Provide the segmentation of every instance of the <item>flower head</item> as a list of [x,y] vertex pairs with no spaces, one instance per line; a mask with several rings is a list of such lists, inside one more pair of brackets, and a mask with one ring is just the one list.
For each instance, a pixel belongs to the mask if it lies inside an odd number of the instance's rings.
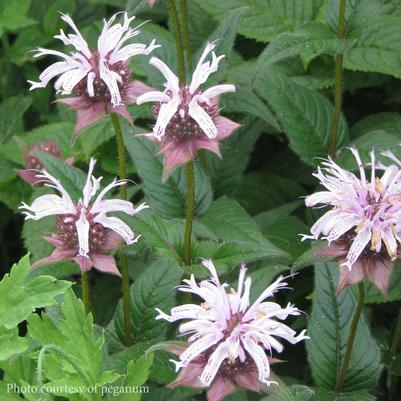
[[[200,88],[207,80],[209,75],[217,71],[219,63],[224,55],[217,57],[213,51],[216,43],[208,43],[200,58],[189,85],[185,84],[180,85],[178,77],[174,74],[166,64],[156,57],[152,57],[149,63],[161,71],[166,80],[164,92],[156,91],[151,91],[142,95],[137,98],[137,104],[142,104],[146,102],[156,102],[153,108],[154,114],[157,120],[152,133],[147,135],[153,138],[160,147],[160,152],[164,154],[165,164],[163,180],[167,179],[176,166],[187,163],[194,158],[198,149],[208,149],[220,157],[219,141],[229,136],[240,125],[219,115],[218,96],[224,93],[235,91],[235,86],[230,84],[214,86],[204,91]],[[212,59],[206,62],[206,60],[212,51]]]
[[[24,158],[25,170],[18,169],[17,171],[20,177],[29,184],[34,185],[36,184],[41,180],[36,177],[37,171],[43,168],[43,164],[35,155],[36,151],[44,152],[61,159],[61,155],[59,145],[54,141],[49,141],[33,144],[30,148],[25,149]],[[73,162],[73,158],[68,158],[65,162],[70,166]]]
[[130,201],[115,199],[104,199],[105,195],[112,189],[126,184],[125,180],[114,180],[101,191],[93,202],[92,199],[99,190],[102,177],[96,178],[92,175],[96,160],[91,158],[87,179],[82,192],[82,198],[75,204],[59,181],[45,170],[38,170],[36,177],[47,187],[56,189],[61,195],[49,194],[38,197],[30,206],[24,203],[20,206],[27,219],[37,220],[49,216],[57,216],[57,233],[44,238],[56,247],[52,255],[37,262],[34,267],[62,260],[74,260],[84,272],[94,267],[100,271],[120,275],[113,257],[108,254],[124,241],[128,244],[134,244],[138,239],[129,226],[120,219],[107,214],[114,212],[123,212],[131,216],[148,207],[144,203],[135,209]]
[[75,130],[76,135],[85,127],[99,120],[109,112],[113,111],[120,114],[132,124],[132,120],[127,110],[126,104],[135,102],[137,96],[151,89],[139,81],[132,81],[128,62],[131,57],[142,54],[148,54],[158,47],[153,40],[149,46],[138,43],[125,44],[126,42],[141,32],[136,28],[131,28],[130,24],[136,17],[128,17],[128,13],[123,13],[123,22],[113,24],[119,13],[117,13],[105,22],[97,43],[97,49],[91,50],[70,16],[63,14],[61,19],[69,25],[75,33],[66,35],[62,29],[55,37],[63,42],[67,46],[72,46],[76,49],[69,54],[54,50],[42,48],[38,48],[34,57],[45,55],[53,55],[63,59],[46,68],[39,76],[39,82],[28,81],[31,85],[31,90],[46,87],[50,80],[59,75],[55,85],[56,92],[65,95],[76,95],[58,100],[65,103],[78,111],[78,118]]
[[241,266],[237,291],[220,282],[213,264],[209,259],[202,262],[211,274],[211,279],[202,281],[199,286],[193,276],[188,280],[184,280],[185,284],[178,287],[180,291],[196,294],[205,301],[201,305],[189,304],[173,307],[169,316],[157,308],[159,315],[156,319],[164,319],[171,323],[180,320],[189,320],[179,326],[179,330],[182,335],[189,335],[189,346],[183,350],[173,349],[179,356],[180,361],[174,361],[177,370],[182,369],[178,377],[170,386],[209,387],[208,401],[217,401],[240,387],[255,391],[259,391],[262,384],[269,385],[274,382],[270,380],[270,363],[273,362],[266,353],[272,354],[273,349],[281,353],[283,346],[276,337],[286,340],[293,344],[308,338],[304,330],[299,334],[280,321],[291,315],[299,315],[300,311],[289,303],[285,308],[273,302],[266,302],[265,299],[273,296],[276,291],[288,287],[281,276],[263,292],[251,306],[249,297],[251,286],[251,277],[246,278],[246,268]]
[[[373,150],[369,165],[371,172],[370,180],[366,175],[365,169],[357,149],[350,149],[354,156],[359,167],[359,177],[337,165],[331,158],[322,162],[322,165],[314,175],[326,189],[308,196],[305,201],[307,207],[312,207],[319,204],[332,208],[318,219],[311,229],[312,235],[305,235],[303,239],[317,239],[321,236],[328,241],[329,246],[318,251],[320,254],[337,258],[340,262],[340,275],[339,292],[347,285],[351,285],[361,281],[365,278],[372,282],[383,294],[387,293],[394,260],[399,258],[400,229],[401,203],[401,171],[399,167],[400,163],[390,151],[382,153],[397,164],[387,166],[377,165]],[[383,173],[379,179],[376,175],[378,169],[382,169]]]

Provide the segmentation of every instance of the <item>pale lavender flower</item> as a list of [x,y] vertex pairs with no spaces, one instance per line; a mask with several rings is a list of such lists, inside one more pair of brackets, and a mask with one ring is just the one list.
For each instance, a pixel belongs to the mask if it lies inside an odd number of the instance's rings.
[[[180,85],[178,78],[163,61],[155,57],[150,60],[150,64],[157,68],[164,76],[166,80],[164,92],[158,91],[151,91],[142,95],[137,98],[137,104],[142,104],[146,102],[156,102],[153,109],[154,114],[157,119],[152,133],[148,134],[160,148],[160,152],[164,155],[165,159],[163,177],[163,182],[167,179],[175,168],[194,159],[198,149],[206,149],[221,157],[219,147],[219,141],[231,135],[240,125],[219,115],[218,96],[224,93],[235,91],[235,86],[231,84],[213,86],[203,91],[200,86],[205,83],[210,75],[217,71],[219,63],[224,55],[217,57],[213,50],[216,43],[208,43],[200,58],[189,85],[185,84]],[[211,52],[213,58],[209,61],[205,61]]]
[[[345,286],[360,282],[365,278],[372,282],[385,296],[388,291],[389,281],[393,266],[393,262],[400,257],[399,245],[401,241],[400,231],[401,205],[401,179],[400,161],[390,152],[382,153],[398,165],[392,164],[387,167],[376,163],[374,151],[371,152],[371,160],[368,165],[364,165],[357,150],[350,148],[359,167],[359,177],[336,164],[331,158],[322,162],[322,165],[314,175],[326,189],[315,193],[307,197],[305,201],[307,207],[313,207],[319,204],[332,208],[318,219],[311,229],[312,235],[304,235],[302,239],[317,239],[322,236],[330,245],[318,251],[319,254],[337,258],[340,263],[340,280],[338,288],[338,293],[342,291]],[[369,167],[371,171],[370,179],[366,176],[365,167]],[[376,176],[378,169],[383,170],[381,178]]]
[[56,247],[52,255],[37,262],[34,267],[62,260],[71,260],[77,263],[83,271],[87,271],[94,267],[100,271],[120,275],[113,256],[107,254],[119,246],[124,240],[126,244],[133,244],[139,239],[127,224],[118,218],[107,214],[114,212],[123,212],[131,216],[148,207],[144,203],[135,209],[130,201],[115,199],[104,199],[105,195],[111,190],[122,185],[126,185],[127,181],[115,179],[100,192],[94,201],[91,200],[99,190],[102,177],[96,178],[92,175],[96,160],[91,158],[86,182],[83,188],[82,197],[76,205],[60,182],[45,170],[38,170],[36,176],[45,186],[56,189],[61,195],[49,194],[38,197],[30,206],[24,203],[20,206],[27,219],[37,220],[49,216],[57,216],[57,233],[44,238]]
[[197,295],[205,302],[201,304],[186,304],[172,308],[169,316],[158,309],[157,319],[164,319],[171,323],[180,320],[189,320],[179,326],[179,330],[182,335],[190,335],[187,348],[174,348],[170,351],[179,355],[179,361],[174,361],[177,371],[182,369],[176,380],[168,386],[173,387],[182,386],[208,388],[208,401],[218,401],[239,388],[244,388],[254,391],[260,391],[262,385],[269,385],[276,382],[270,380],[270,364],[275,361],[270,358],[272,351],[283,352],[283,346],[276,338],[285,339],[293,345],[307,338],[305,329],[299,334],[278,320],[284,320],[291,315],[299,315],[300,311],[289,303],[284,309],[277,303],[264,301],[280,289],[288,288],[281,276],[261,294],[254,303],[250,304],[251,277],[246,278],[246,270],[244,264],[241,267],[237,292],[226,283],[221,284],[212,260],[204,260],[203,265],[211,272],[211,278],[197,284],[193,275],[190,279],[183,280],[185,284],[178,287],[180,291]]
[[28,81],[31,85],[31,90],[46,87],[50,80],[59,75],[55,85],[56,92],[65,95],[75,94],[75,96],[58,100],[77,110],[78,116],[75,131],[76,135],[87,126],[96,122],[108,113],[113,111],[120,114],[132,124],[132,119],[125,105],[134,103],[137,97],[151,88],[138,81],[132,81],[128,62],[131,57],[138,55],[147,55],[160,46],[155,44],[154,39],[149,46],[139,43],[125,43],[141,32],[136,28],[131,28],[130,24],[136,17],[128,17],[128,13],[123,13],[123,23],[113,23],[120,12],[104,22],[102,31],[98,39],[97,48],[91,51],[70,16],[63,14],[61,19],[69,25],[75,33],[66,35],[62,30],[55,38],[60,39],[64,45],[72,45],[76,49],[69,54],[54,50],[42,48],[38,48],[34,57],[45,55],[53,55],[63,59],[47,67],[39,76],[39,82]]

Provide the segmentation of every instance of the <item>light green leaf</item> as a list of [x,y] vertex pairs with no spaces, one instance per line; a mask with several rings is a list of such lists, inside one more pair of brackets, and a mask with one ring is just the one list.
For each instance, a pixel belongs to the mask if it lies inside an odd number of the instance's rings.
[[[327,156],[330,140],[331,125],[333,116],[333,107],[329,100],[319,93],[315,91],[299,85],[293,82],[282,74],[271,68],[266,74],[258,76],[255,82],[255,90],[266,100],[273,110],[290,142],[290,146],[300,157],[305,162],[312,165],[316,164],[318,156],[323,157]],[[340,121],[337,144],[338,148],[347,142],[347,138],[348,134],[345,119],[342,117]]]
[[[351,290],[347,287],[337,298],[336,291],[338,279],[338,265],[334,263],[316,263],[315,268],[315,288],[312,313],[310,319],[308,332],[311,339],[306,343],[309,361],[315,383],[320,386],[332,391],[335,387],[338,371],[343,360],[353,314],[356,306],[356,300]],[[381,373],[380,350],[376,341],[370,331],[364,315],[363,314],[359,322],[350,363],[343,386],[343,391],[348,392],[371,389],[377,382]]]
[[314,391],[307,386],[299,385],[293,385],[288,387],[283,383],[279,381],[279,385],[271,388],[267,391],[273,393],[261,399],[261,401],[310,401],[314,395]]
[[15,354],[23,352],[28,348],[29,344],[29,340],[24,337],[19,337],[18,333],[18,329],[19,328],[15,327],[9,330],[2,326],[0,326],[0,341],[1,345],[0,352],[0,361],[4,361],[8,359]]
[[[139,391],[141,386],[145,383],[149,375],[153,362],[153,355],[151,354],[146,356],[144,355],[140,357],[137,361],[130,361],[127,367],[127,375],[124,380],[124,384],[123,385],[129,388],[137,389],[137,392],[133,394],[125,393],[121,393],[117,398],[118,401],[139,401],[142,395]],[[144,389],[146,387],[141,387]]]
[[34,20],[26,15],[29,9],[31,4],[31,0],[18,0],[18,2],[14,1],[2,1],[2,4],[0,4],[0,37],[2,34],[3,30],[8,31],[14,31],[19,29],[24,28],[36,23]]
[[[131,301],[130,306],[132,330],[133,336],[136,342],[151,341],[160,341],[167,327],[164,321],[155,320],[157,313],[155,310],[156,307],[168,312],[173,305],[175,296],[174,288],[179,284],[183,273],[182,269],[172,260],[167,259],[156,261],[150,266],[145,271],[135,282],[131,287]],[[115,317],[115,323],[116,331],[120,338],[123,338],[123,320],[121,304],[120,304]]]
[[37,308],[53,305],[56,303],[55,297],[66,292],[72,283],[65,281],[58,281],[52,277],[48,276],[40,276],[29,282],[26,281],[29,271],[30,266],[28,254],[12,267],[11,272],[5,275],[0,284],[0,299],[2,300],[0,304],[0,326],[11,329],[17,326],[17,324],[23,321]]

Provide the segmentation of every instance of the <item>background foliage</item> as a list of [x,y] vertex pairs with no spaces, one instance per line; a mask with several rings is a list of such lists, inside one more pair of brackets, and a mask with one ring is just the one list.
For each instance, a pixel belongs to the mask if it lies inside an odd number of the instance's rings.
[[[217,52],[227,55],[212,80],[235,83],[237,91],[222,98],[223,113],[243,126],[222,144],[223,159],[207,154],[207,174],[196,164],[196,216],[193,250],[195,264],[189,269],[200,277],[206,273],[200,266],[200,257],[213,259],[226,280],[235,281],[238,264],[244,260],[254,281],[254,298],[277,275],[293,266],[301,270],[290,282],[294,289],[279,301],[292,301],[307,313],[293,327],[308,327],[311,340],[304,346],[291,347],[280,357],[288,362],[274,366],[283,383],[268,396],[241,392],[231,395],[228,400],[299,401],[365,401],[386,399],[386,369],[390,364],[394,374],[401,375],[401,355],[389,358],[391,336],[401,297],[401,268],[396,266],[388,299],[384,299],[372,286],[366,284],[368,304],[358,332],[354,353],[341,396],[332,394],[340,361],[344,354],[350,318],[356,303],[351,288],[336,298],[337,272],[335,266],[322,261],[311,267],[310,243],[300,243],[298,233],[306,233],[316,213],[305,210],[301,197],[315,190],[311,174],[321,158],[328,155],[333,118],[334,54],[344,54],[344,104],[339,126],[336,158],[343,167],[356,168],[345,146],[357,146],[365,158],[373,146],[378,151],[389,148],[400,155],[401,129],[401,4],[399,0],[346,0],[346,39],[336,39],[339,0],[188,0],[192,47],[196,50],[194,60],[207,40],[219,39]],[[129,107],[137,123],[134,130],[122,121],[127,150],[130,157],[129,174],[138,184],[129,194],[136,203],[145,198],[152,209],[127,221],[142,235],[144,240],[123,250],[129,255],[129,269],[132,282],[131,296],[132,326],[136,344],[127,348],[122,343],[123,330],[119,279],[90,273],[95,317],[84,317],[78,284],[71,285],[80,272],[74,264],[63,263],[46,267],[30,273],[28,256],[9,272],[11,265],[29,251],[32,262],[51,253],[51,246],[41,238],[52,230],[55,222],[52,218],[24,223],[17,205],[38,195],[43,189],[31,189],[15,172],[23,166],[23,148],[42,140],[57,140],[64,158],[75,156],[75,167],[69,170],[63,161],[41,154],[41,162],[73,193],[77,193],[90,155],[98,157],[97,173],[109,179],[118,174],[113,133],[109,118],[87,129],[73,147],[70,141],[76,115],[56,103],[52,87],[29,92],[26,80],[36,78],[51,59],[33,59],[30,50],[38,46],[57,48],[61,45],[52,38],[62,26],[58,11],[68,12],[93,46],[104,18],[123,9],[138,16],[138,22],[152,20],[142,27],[141,41],[147,43],[154,38],[163,46],[154,52],[176,71],[177,63],[174,39],[165,1],[160,0],[150,9],[145,0],[0,0],[0,33],[1,39],[0,78],[1,92],[0,115],[0,256],[3,279],[0,284],[0,392],[2,401],[21,401],[19,394],[6,392],[7,383],[36,384],[38,359],[42,362],[45,385],[142,385],[149,378],[150,393],[142,395],[142,401],[184,400],[189,390],[169,390],[163,386],[175,377],[167,353],[159,352],[147,358],[143,354],[151,345],[174,337],[174,331],[155,319],[155,305],[165,310],[182,301],[172,289],[182,280],[183,223],[186,188],[182,171],[176,171],[164,186],[160,181],[162,165],[151,142],[133,135],[147,131],[152,120],[149,106]],[[147,66],[147,57],[136,57],[131,66],[136,78],[158,88],[162,83],[160,73]],[[94,394],[49,395],[47,400],[98,400]],[[126,401],[125,395],[109,395],[106,399]],[[26,399],[36,401],[40,396],[28,393]],[[196,399],[205,399],[201,392],[192,391]]]

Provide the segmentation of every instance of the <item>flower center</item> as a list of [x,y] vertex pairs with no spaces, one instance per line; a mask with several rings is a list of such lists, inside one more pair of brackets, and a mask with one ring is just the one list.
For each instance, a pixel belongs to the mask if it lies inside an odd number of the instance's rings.
[[[92,50],[92,58],[88,60],[92,68],[91,72],[95,73],[95,77],[93,81],[93,89],[94,91],[93,96],[90,96],[88,90],[88,75],[83,78],[74,88],[74,93],[89,102],[95,103],[101,101],[111,102],[111,97],[110,92],[105,82],[101,78],[99,64],[100,62],[98,50]],[[124,97],[130,80],[130,71],[128,61],[122,61],[112,64],[109,63],[106,56],[105,64],[107,69],[118,74],[122,78],[118,83],[118,87],[122,98]]]
[[[81,206],[76,214],[67,214],[58,216],[57,227],[57,238],[62,241],[66,249],[73,249],[78,252],[79,250],[79,244],[76,223],[79,219],[81,210],[83,206]],[[102,253],[101,251],[106,240],[107,235],[110,230],[106,228],[102,225],[93,221],[95,216],[90,213],[90,205],[86,210],[85,216],[89,223],[89,250],[92,252],[97,252]]]
[[39,151],[41,152],[48,153],[56,157],[61,158],[60,150],[57,144],[52,141],[33,145],[30,150],[27,151],[24,160],[26,169],[35,169],[39,170],[43,168],[43,164],[34,154],[35,151]]
[[[189,114],[189,104],[194,96],[203,93],[198,89],[194,94],[190,94],[188,85],[182,85],[179,94],[181,101],[176,113],[174,115],[170,120],[166,128],[165,133],[167,137],[181,143],[191,139],[199,139],[205,137],[205,133],[199,125]],[[218,106],[213,100],[211,103],[201,102],[199,104],[211,118],[215,124],[219,113]],[[153,107],[153,113],[156,119],[159,113],[161,104],[155,104]],[[167,95],[172,96],[171,92],[167,90]]]

